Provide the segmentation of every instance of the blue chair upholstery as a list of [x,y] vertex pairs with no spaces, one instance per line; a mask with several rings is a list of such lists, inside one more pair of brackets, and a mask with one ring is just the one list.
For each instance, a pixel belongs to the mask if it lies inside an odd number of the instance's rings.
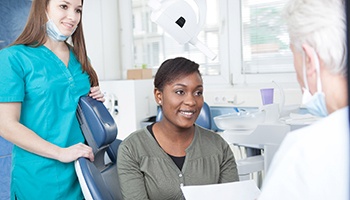
[[81,97],[77,110],[77,116],[83,133],[87,143],[93,150],[95,157],[94,163],[86,158],[79,158],[75,163],[75,168],[85,199],[102,200],[109,200],[122,199],[120,190],[119,179],[117,171],[117,152],[121,140],[116,139],[118,130],[117,131],[117,126],[114,120],[102,102],[93,99],[89,97]]
[[[209,105],[205,102],[204,102],[203,106],[197,119],[195,123],[198,125],[208,129],[211,129],[212,125],[212,120],[211,113]],[[162,111],[160,107],[158,107],[158,110],[156,118],[156,122],[160,121],[161,120],[163,115],[162,116]]]

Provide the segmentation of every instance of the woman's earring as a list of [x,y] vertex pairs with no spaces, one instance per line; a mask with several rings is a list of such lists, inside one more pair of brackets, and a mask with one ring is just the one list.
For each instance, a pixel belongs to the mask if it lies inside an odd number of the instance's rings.
[[159,100],[159,104],[161,104],[161,100]]

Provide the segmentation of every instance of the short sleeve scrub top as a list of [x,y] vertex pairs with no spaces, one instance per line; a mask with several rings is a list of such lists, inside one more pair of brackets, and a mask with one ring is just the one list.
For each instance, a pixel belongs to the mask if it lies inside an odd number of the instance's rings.
[[[88,94],[90,88],[89,77],[87,73],[82,71],[82,68],[71,49],[68,67],[50,50],[44,46],[34,47],[22,45],[16,45],[0,50],[0,102],[21,102],[21,111],[20,122],[44,139],[52,143],[61,147],[67,147],[84,141],[76,116],[76,110],[79,97]],[[29,152],[14,145],[12,157],[11,194],[12,199],[33,199],[58,200],[83,199],[82,193],[80,187],[74,168],[74,163],[62,163],[56,160],[45,158]]]

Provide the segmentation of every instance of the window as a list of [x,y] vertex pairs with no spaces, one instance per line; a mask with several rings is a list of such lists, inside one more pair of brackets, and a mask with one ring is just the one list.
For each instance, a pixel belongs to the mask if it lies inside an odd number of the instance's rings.
[[[295,77],[292,54],[289,48],[289,42],[286,28],[280,16],[280,14],[286,0],[207,0],[207,16],[205,25],[197,38],[219,56],[215,60],[211,60],[195,47],[190,44],[181,45],[174,39],[162,30],[163,29],[150,20],[151,10],[147,5],[147,1],[139,0],[131,0],[132,13],[133,43],[134,62],[135,66],[141,66],[146,64],[148,68],[157,69],[165,59],[179,56],[183,56],[193,60],[200,64],[200,70],[207,82],[211,82],[217,84],[229,84],[263,82],[269,82],[272,80],[279,82],[296,82]],[[184,0],[190,4],[194,4],[194,0]]]
[[[195,61],[200,64],[200,70],[203,76],[216,76],[222,74],[220,60],[222,59],[219,52],[220,50],[220,25],[219,4],[219,0],[213,0],[207,1],[207,13],[207,17],[205,26],[198,36],[198,39],[212,50],[219,57],[214,60],[209,60],[204,54],[191,44],[186,44],[182,45],[166,33],[164,32],[162,28],[150,20],[151,10],[148,6],[146,1],[136,0],[132,0],[133,20],[134,55],[135,61],[135,65],[139,66],[146,63],[149,68],[158,68],[159,66],[165,59],[180,56],[186,57]],[[187,3],[194,4],[194,0],[188,0]],[[194,10],[196,10],[196,6],[194,6]]]
[[[234,13],[240,13],[238,14],[231,14],[229,18],[239,18],[239,20],[232,20],[230,24],[233,27],[240,27],[241,32],[237,33],[236,29],[231,31],[230,36],[237,36],[230,39],[233,41],[230,48],[235,49],[235,52],[242,58],[238,61],[237,59],[232,61],[233,65],[241,67],[232,68],[233,74],[233,82],[237,83],[266,82],[274,81],[283,82],[296,82],[293,64],[293,55],[289,48],[289,37],[287,32],[287,28],[281,17],[281,12],[285,4],[285,0],[242,0],[239,2],[230,2],[230,8],[234,8]],[[240,50],[237,50],[237,46],[239,46]]]
[[263,1],[259,0],[244,0],[241,7],[242,13],[242,44],[243,62],[242,71],[246,73],[256,73],[261,74],[266,73],[293,72],[292,58],[292,54],[289,48],[289,38],[287,33],[287,29],[281,18],[280,14],[284,5],[284,1],[278,0],[267,0]]

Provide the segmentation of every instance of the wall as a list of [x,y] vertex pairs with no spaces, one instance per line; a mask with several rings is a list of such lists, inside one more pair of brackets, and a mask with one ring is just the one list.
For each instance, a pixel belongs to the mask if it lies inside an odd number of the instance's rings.
[[[31,4],[31,0],[15,0],[17,1],[9,0],[1,0],[0,3],[0,49],[4,48],[15,40],[19,35],[23,29],[26,22],[29,11]],[[0,199],[5,200],[10,199],[10,181],[11,159],[12,149],[13,145],[11,143],[0,137]]]
[[11,158],[13,144],[0,137],[0,185],[0,198],[1,200],[5,200],[10,199],[10,178],[11,166],[11,162],[12,156]]
[[[205,89],[204,93],[206,102],[211,106],[225,107],[229,106],[236,107],[258,107],[262,105],[262,102],[260,93],[260,89],[265,88],[274,88],[274,103],[277,103],[285,105],[300,105],[302,95],[300,87],[297,83],[289,84],[286,83],[277,85],[273,83],[264,83],[260,84],[241,85],[229,86],[213,86],[205,83]],[[283,95],[284,97],[284,103],[283,100]]]
[[1,12],[0,19],[0,49],[4,48],[15,40],[21,32],[26,22],[29,11],[31,4],[31,0],[15,0],[17,1],[9,0],[1,0],[0,3],[0,14]]
[[122,78],[122,74],[120,65],[121,53],[119,49],[120,44],[119,37],[120,39],[119,22],[118,1],[112,0],[93,0],[91,1],[84,1],[83,14],[83,25],[85,40],[87,48],[87,53],[98,75],[100,80],[113,80]]

